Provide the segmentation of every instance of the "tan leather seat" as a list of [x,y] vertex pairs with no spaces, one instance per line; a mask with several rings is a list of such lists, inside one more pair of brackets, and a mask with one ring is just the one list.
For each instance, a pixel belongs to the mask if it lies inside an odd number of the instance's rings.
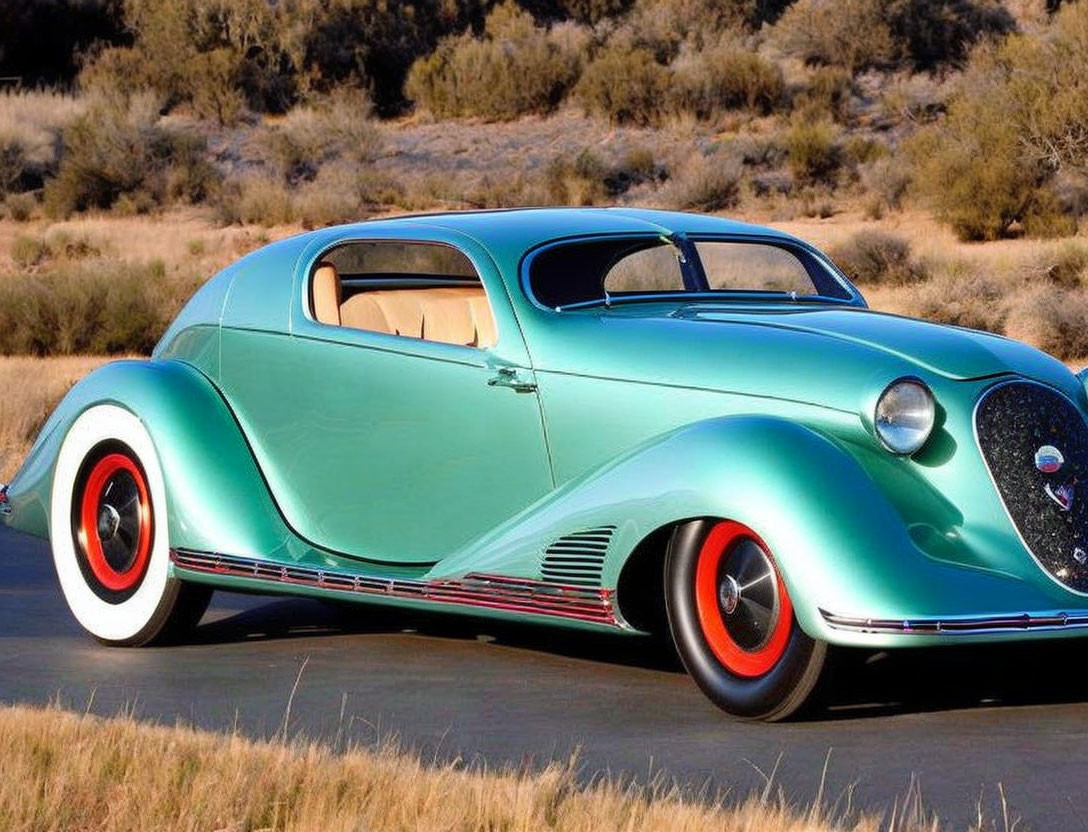
[[328,263],[320,263],[314,273],[312,283],[313,314],[316,320],[322,323],[335,326],[341,326],[341,283],[336,268]]
[[[339,314],[343,326],[372,331],[418,338],[436,342],[483,347],[493,346],[496,340],[495,324],[484,290],[480,287],[440,287],[426,289],[378,290],[358,293],[342,303]],[[317,291],[315,274],[315,316]]]
[[340,309],[341,322],[343,326],[357,329],[373,331],[389,334],[395,334],[392,326],[386,316],[383,308],[375,296],[376,292],[356,294],[343,303]]

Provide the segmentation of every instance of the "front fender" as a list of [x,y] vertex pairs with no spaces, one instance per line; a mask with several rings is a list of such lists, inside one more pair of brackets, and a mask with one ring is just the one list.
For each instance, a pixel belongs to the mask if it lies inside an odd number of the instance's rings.
[[619,459],[563,487],[488,536],[438,565],[435,575],[469,570],[532,575],[544,547],[566,533],[613,524],[617,526],[602,577],[603,586],[616,587],[621,569],[639,541],[657,529],[694,517],[732,518],[753,528],[770,546],[782,572],[801,627],[812,636],[839,643],[865,641],[829,627],[819,610],[863,617],[881,615],[911,619],[973,608],[1018,609],[1036,601],[1042,610],[1053,604],[1038,587],[1007,575],[941,560],[918,546],[905,521],[869,473],[841,442],[799,423],[766,416],[729,416],[695,423],[648,442]]
[[206,551],[225,551],[262,557],[281,549],[290,538],[231,412],[211,382],[195,368],[176,360],[118,361],[103,366],[75,384],[50,417],[8,491],[12,512],[6,520],[9,525],[44,538],[48,535],[50,498],[56,455],[71,425],[82,412],[96,404],[114,404],[135,413],[150,433],[166,481],[170,546]]

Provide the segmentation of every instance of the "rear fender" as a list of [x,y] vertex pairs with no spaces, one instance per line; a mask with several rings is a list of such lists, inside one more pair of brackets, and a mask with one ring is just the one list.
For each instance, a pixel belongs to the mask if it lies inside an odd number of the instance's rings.
[[175,360],[118,361],[103,366],[76,384],[50,417],[8,491],[12,512],[6,519],[8,525],[41,537],[48,536],[50,499],[55,461],[70,426],[81,413],[97,404],[114,404],[133,412],[147,428],[156,449],[166,484],[170,545],[175,547],[267,557],[282,549],[291,537],[278,514],[248,447],[228,407],[210,381],[195,368]]

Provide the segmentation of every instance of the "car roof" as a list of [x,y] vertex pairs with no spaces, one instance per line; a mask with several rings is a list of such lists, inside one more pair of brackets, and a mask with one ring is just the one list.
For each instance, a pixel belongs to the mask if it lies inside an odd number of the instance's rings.
[[444,228],[466,234],[489,248],[518,248],[522,251],[553,240],[588,234],[611,233],[634,233],[735,234],[784,238],[789,235],[765,227],[713,216],[649,209],[617,207],[613,208],[523,208],[416,214],[368,221],[362,224],[371,232],[387,224],[402,227],[406,224]]

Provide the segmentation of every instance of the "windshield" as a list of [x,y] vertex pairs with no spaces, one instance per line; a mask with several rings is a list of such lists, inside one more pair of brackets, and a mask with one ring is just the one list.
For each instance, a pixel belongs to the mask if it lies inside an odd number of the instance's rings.
[[530,292],[539,302],[554,309],[673,294],[707,295],[724,299],[755,296],[793,300],[805,298],[848,301],[854,297],[834,273],[808,251],[785,242],[765,242],[749,240],[708,240],[680,241],[669,238],[667,237],[605,238],[564,243],[541,250],[530,261],[528,276]]

